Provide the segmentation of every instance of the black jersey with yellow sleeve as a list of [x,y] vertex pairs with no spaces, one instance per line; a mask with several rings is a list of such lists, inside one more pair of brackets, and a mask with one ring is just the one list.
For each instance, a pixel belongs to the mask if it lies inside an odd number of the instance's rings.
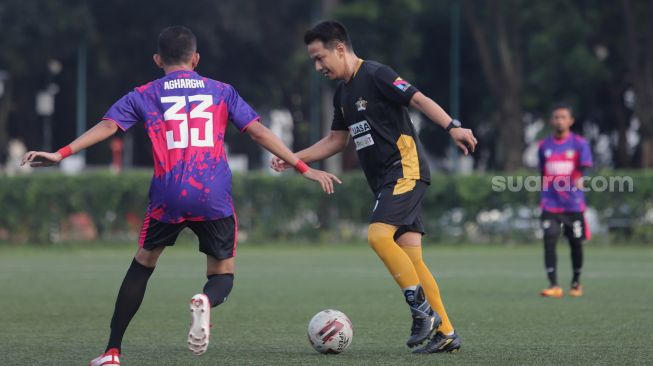
[[387,66],[374,61],[363,61],[350,82],[339,82],[334,97],[334,114],[332,130],[348,130],[354,141],[360,162],[372,191],[377,193],[386,185],[395,184],[394,194],[401,194],[412,190],[418,180],[430,183],[430,174],[425,155],[419,143],[415,129],[409,117],[407,108],[413,95],[418,92],[416,88],[401,78],[397,73]]

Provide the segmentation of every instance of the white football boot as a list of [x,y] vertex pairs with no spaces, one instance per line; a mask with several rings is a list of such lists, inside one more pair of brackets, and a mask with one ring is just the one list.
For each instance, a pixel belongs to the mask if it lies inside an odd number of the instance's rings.
[[208,348],[210,333],[210,314],[211,308],[209,298],[204,294],[195,294],[190,301],[190,309],[192,321],[188,336],[188,349],[196,355],[202,355]]

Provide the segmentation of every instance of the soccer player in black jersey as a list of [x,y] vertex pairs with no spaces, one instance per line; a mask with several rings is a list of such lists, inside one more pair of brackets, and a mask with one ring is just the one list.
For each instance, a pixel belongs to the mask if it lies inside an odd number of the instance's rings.
[[[389,67],[374,61],[360,59],[354,52],[345,27],[337,21],[323,21],[305,33],[304,42],[317,71],[332,80],[340,80],[334,96],[334,115],[330,134],[308,148],[297,153],[299,158],[307,162],[323,160],[343,150],[348,143],[350,134],[353,139],[361,165],[376,199],[371,216],[368,237],[369,244],[384,263],[401,289],[410,308],[413,321],[407,345],[412,348],[431,338],[426,345],[413,352],[418,353],[452,352],[459,349],[461,343],[446,313],[436,281],[422,259],[422,237],[424,229],[420,212],[422,199],[430,181],[430,174],[426,158],[418,141],[416,132],[408,114],[407,106],[411,106],[445,129],[465,154],[474,151],[477,142],[471,130],[462,128],[460,122],[451,118],[440,106],[402,78]],[[273,158],[271,165],[277,172],[291,167],[281,159]]]

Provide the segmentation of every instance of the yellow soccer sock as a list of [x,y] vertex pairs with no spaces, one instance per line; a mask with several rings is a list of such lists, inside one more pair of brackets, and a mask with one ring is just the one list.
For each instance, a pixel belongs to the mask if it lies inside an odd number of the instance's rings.
[[395,242],[393,236],[396,230],[394,226],[382,223],[373,223],[369,226],[368,235],[368,240],[370,245],[383,262],[388,270],[402,290],[419,285],[419,278],[410,258]]
[[401,247],[411,260],[418,275],[419,279],[428,301],[443,321],[437,330],[445,334],[449,334],[454,331],[454,329],[446,312],[437,283],[433,276],[424,262],[422,256],[422,250],[421,246],[405,246]]

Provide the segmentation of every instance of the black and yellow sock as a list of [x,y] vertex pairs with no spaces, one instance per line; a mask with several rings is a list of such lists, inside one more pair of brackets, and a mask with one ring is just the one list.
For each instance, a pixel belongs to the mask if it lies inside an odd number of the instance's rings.
[[394,240],[393,236],[397,229],[394,226],[382,223],[373,223],[369,226],[368,235],[368,240],[370,245],[383,262],[396,282],[402,290],[414,287],[419,284],[419,279],[412,262],[408,255],[398,246]]
[[435,279],[426,265],[423,260],[421,246],[405,246],[401,247],[411,260],[415,269],[424,292],[428,301],[442,320],[442,322],[438,329],[441,332],[445,334],[449,334],[453,332],[454,328],[449,318],[442,301],[438,285]]

